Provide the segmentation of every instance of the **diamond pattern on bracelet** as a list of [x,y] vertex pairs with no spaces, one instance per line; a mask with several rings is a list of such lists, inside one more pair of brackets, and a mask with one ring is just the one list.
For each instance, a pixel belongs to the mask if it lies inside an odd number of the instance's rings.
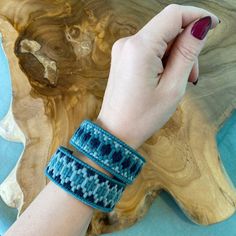
[[117,181],[102,173],[85,163],[80,160],[76,157],[72,155],[73,152],[66,148],[61,146],[57,150],[52,157],[50,161],[45,169],[44,173],[48,178],[66,191],[73,196],[91,207],[99,209],[103,211],[108,212],[112,211],[115,205],[120,198],[125,188],[124,183]]
[[127,184],[131,184],[137,176],[141,170],[145,160],[140,154],[130,147],[125,143],[96,124],[89,120],[84,120],[71,138],[70,143],[73,146],[79,151],[102,167],[103,168],[125,183]]

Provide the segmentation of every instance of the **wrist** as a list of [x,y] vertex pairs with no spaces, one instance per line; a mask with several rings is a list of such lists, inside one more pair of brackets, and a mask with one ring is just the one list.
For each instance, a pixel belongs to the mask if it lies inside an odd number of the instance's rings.
[[143,143],[136,138],[132,136],[127,129],[128,128],[123,127],[119,127],[115,124],[107,119],[105,119],[101,116],[99,115],[96,120],[92,121],[97,124],[102,128],[110,133],[125,143],[134,149],[136,149]]
[[113,177],[112,174],[107,171],[103,168],[101,167],[93,161],[86,156],[81,153],[78,151],[77,151],[79,154],[77,156],[79,159],[91,166],[101,172],[111,177]]
[[[118,183],[119,182],[126,184],[131,184],[137,176],[141,170],[145,162],[145,159],[138,152],[131,148],[130,142],[125,143],[120,139],[120,135],[114,136],[114,132],[110,133],[110,129],[104,126],[100,120],[96,122],[86,119],[85,119],[76,130],[71,139],[70,142],[71,145],[82,154],[88,157],[90,166],[94,161],[94,165],[95,169],[102,168],[109,173],[119,179]],[[80,159],[84,158],[82,156]]]

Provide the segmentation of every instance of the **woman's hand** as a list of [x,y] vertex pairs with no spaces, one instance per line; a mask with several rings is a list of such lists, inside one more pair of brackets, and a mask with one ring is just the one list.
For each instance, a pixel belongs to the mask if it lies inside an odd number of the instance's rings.
[[[134,148],[138,147],[146,140],[162,127],[169,119],[175,111],[185,92],[188,81],[193,82],[197,80],[198,74],[198,56],[206,40],[205,36],[210,28],[214,28],[219,23],[219,19],[213,14],[203,9],[195,7],[172,4],[168,6],[150,21],[139,31],[135,35],[125,38],[120,39],[113,44],[112,55],[111,68],[107,86],[101,110],[97,119],[97,123]],[[198,23],[195,22],[200,19]]]

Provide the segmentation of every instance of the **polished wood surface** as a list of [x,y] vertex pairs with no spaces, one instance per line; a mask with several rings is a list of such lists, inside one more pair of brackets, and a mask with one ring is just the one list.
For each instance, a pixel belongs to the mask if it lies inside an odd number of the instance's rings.
[[[68,145],[69,137],[84,118],[95,119],[100,109],[109,71],[111,45],[119,38],[134,34],[151,18],[172,1],[147,1],[115,0],[110,1],[100,0],[79,1],[75,0],[27,0],[23,1],[11,0],[0,0],[0,30],[3,36],[3,44],[9,60],[13,90],[13,101],[11,109],[1,126],[7,131],[1,134],[11,140],[21,140],[25,145],[24,152],[10,175],[0,187],[0,195],[8,205],[17,207],[21,214],[47,183],[42,171],[58,145]],[[190,219],[197,223],[206,225],[218,222],[228,218],[235,212],[236,200],[236,191],[222,165],[216,144],[215,135],[220,126],[236,106],[236,69],[235,65],[236,51],[236,1],[199,1],[175,1],[181,4],[199,6],[208,9],[217,15],[223,21],[217,28],[209,32],[207,43],[200,56],[200,74],[198,86],[188,85],[187,92],[176,112],[164,127],[144,143],[138,150],[147,159],[147,164],[133,185],[127,188],[121,200],[113,212],[108,215],[97,211],[89,228],[88,234],[95,235],[106,232],[110,232],[130,226],[143,217],[160,190],[164,189],[170,193]],[[7,132],[11,126],[12,133]]]

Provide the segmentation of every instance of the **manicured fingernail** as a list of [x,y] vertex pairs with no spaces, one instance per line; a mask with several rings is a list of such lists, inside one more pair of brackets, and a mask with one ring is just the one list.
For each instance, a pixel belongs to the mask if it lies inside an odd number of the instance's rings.
[[198,81],[198,79],[194,82],[192,83],[195,85],[197,85]]
[[203,40],[207,34],[209,30],[211,27],[212,21],[210,16],[205,16],[207,17],[204,17],[200,19],[196,22],[195,23],[192,28],[191,33],[192,35],[200,40]]

